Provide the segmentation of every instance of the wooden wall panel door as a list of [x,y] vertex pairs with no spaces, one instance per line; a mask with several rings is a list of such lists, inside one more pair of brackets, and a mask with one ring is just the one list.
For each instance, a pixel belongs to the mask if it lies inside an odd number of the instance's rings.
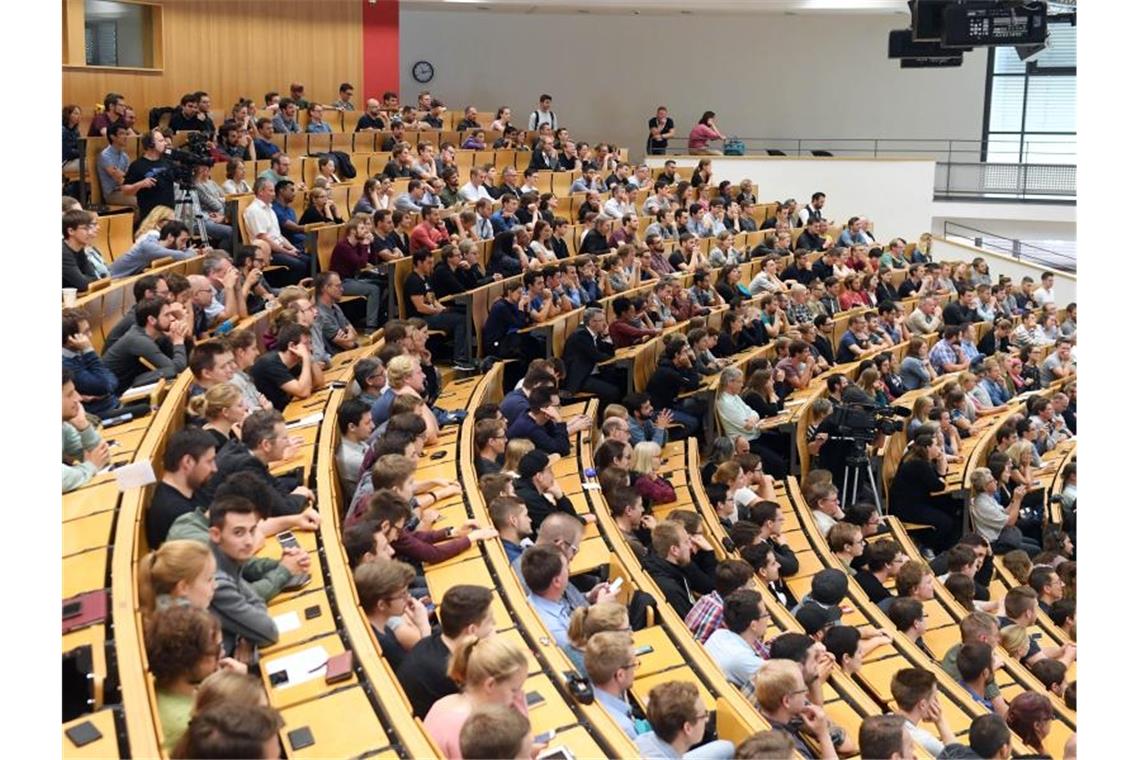
[[[109,90],[122,93],[137,113],[138,121],[145,126],[149,107],[176,105],[182,94],[200,89],[211,93],[214,122],[219,125],[239,96],[251,97],[259,108],[266,91],[278,91],[287,96],[290,81],[303,82],[307,98],[326,103],[336,99],[338,85],[345,80],[357,86],[357,100],[363,101],[362,3],[358,0],[313,0],[309,2],[254,0],[221,3],[214,0],[163,0],[162,39],[163,71],[124,70],[63,66],[63,101],[80,104],[89,119],[91,110]],[[82,0],[63,0],[67,16],[82,10]],[[78,23],[81,41],[82,20],[67,23],[73,30]]]

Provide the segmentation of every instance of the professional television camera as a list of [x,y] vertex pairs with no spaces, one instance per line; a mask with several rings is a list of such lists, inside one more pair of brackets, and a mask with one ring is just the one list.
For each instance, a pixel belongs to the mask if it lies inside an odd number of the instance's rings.
[[203,245],[209,241],[205,223],[205,216],[202,211],[198,198],[194,191],[194,171],[197,166],[212,166],[214,162],[208,146],[208,137],[204,132],[195,131],[190,133],[184,149],[168,148],[163,155],[171,161],[171,175],[175,183],[175,210],[178,216],[191,222],[194,235]]
[[903,407],[881,407],[859,402],[849,402],[834,406],[833,415],[833,422],[837,428],[838,438],[868,443],[874,440],[878,434],[890,435],[904,430],[904,423],[896,417],[906,417],[911,412]]

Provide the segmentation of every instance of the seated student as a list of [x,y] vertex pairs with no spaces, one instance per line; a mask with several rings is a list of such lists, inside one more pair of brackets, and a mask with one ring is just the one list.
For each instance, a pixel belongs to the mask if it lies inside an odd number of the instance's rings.
[[723,608],[723,627],[714,631],[705,643],[706,650],[723,673],[729,682],[741,689],[746,696],[751,697],[754,692],[753,676],[764,664],[764,660],[756,651],[757,644],[762,642],[770,617],[765,609],[763,599],[760,593],[752,589],[740,588],[725,597]]
[[[796,751],[803,757],[836,760],[837,755],[830,729],[830,723],[822,708],[811,703],[807,698],[808,690],[802,670],[794,661],[782,660],[770,660],[755,676],[755,698],[761,713],[775,732],[782,733],[790,738]],[[813,737],[820,748],[818,753],[812,750],[801,735],[802,731]]]
[[246,665],[230,657],[219,657],[218,651],[221,635],[218,621],[203,609],[181,605],[172,605],[156,611],[147,621],[145,636],[148,666],[155,679],[155,688],[158,714],[163,734],[163,748],[169,752],[185,731],[189,722],[198,682],[219,668],[245,673]]
[[956,662],[959,676],[958,682],[974,700],[992,712],[997,712],[995,705],[985,694],[987,683],[994,678],[993,665],[994,654],[992,645],[981,643],[969,643],[963,645],[957,653]]
[[889,539],[883,539],[869,544],[862,555],[867,561],[866,568],[855,572],[855,580],[866,593],[871,601],[876,604],[881,604],[884,600],[891,599],[892,595],[885,585],[887,581],[897,578],[899,571],[908,559],[897,542]]
[[900,632],[908,638],[921,650],[933,659],[936,659],[931,651],[922,638],[926,630],[925,615],[922,603],[917,598],[909,597],[890,597],[884,601],[891,603],[887,609],[887,616]]
[[[959,621],[959,627],[962,639],[961,643],[953,645],[944,655],[940,663],[943,670],[955,680],[961,682],[964,674],[959,671],[959,653],[967,646],[981,644],[992,653],[992,645],[999,641],[998,620],[988,613],[972,611]],[[998,715],[1005,716],[1008,706],[991,672],[982,684],[982,688],[971,695],[976,701],[981,702]],[[984,663],[989,665],[991,655],[987,654]]]
[[827,544],[830,550],[842,564],[848,574],[854,575],[854,571],[851,566],[851,561],[862,554],[866,543],[858,526],[845,522],[838,522],[829,529],[826,535]]
[[438,604],[439,629],[419,641],[406,656],[396,672],[397,678],[412,707],[413,715],[422,719],[439,698],[458,692],[458,685],[447,675],[449,659],[468,635],[481,639],[493,635],[495,624],[491,604],[494,597],[491,589],[463,584],[450,587]]
[[592,421],[585,415],[576,415],[563,422],[558,409],[560,402],[558,395],[552,388],[538,388],[531,392],[528,399],[529,411],[517,417],[507,430],[508,439],[524,438],[532,441],[538,450],[551,454],[567,455],[571,452],[569,436],[592,426]]
[[361,606],[369,620],[384,657],[394,670],[398,670],[408,652],[422,639],[432,634],[427,610],[419,599],[407,592],[415,577],[415,570],[409,565],[395,560],[379,559],[374,561],[361,563],[354,571],[354,581]]
[[[555,642],[564,649],[570,647],[569,628],[573,605],[567,601],[570,585],[569,560],[560,547],[546,544],[535,544],[524,551],[520,558],[519,568],[528,591],[528,599],[533,606]],[[597,603],[609,601],[613,598],[607,587],[597,594]]]
[[477,422],[475,426],[474,441],[476,452],[476,474],[479,476],[500,471],[507,442],[506,427],[506,420],[488,419]]
[[687,681],[671,681],[654,686],[649,693],[646,715],[652,731],[639,735],[634,741],[642,758],[684,758],[688,760],[726,760],[734,756],[734,745],[726,740],[715,740],[698,747],[705,738],[709,715],[696,685]]
[[[919,668],[905,668],[895,672],[891,679],[890,690],[896,705],[896,714],[904,719],[904,728],[913,741],[933,756],[939,755],[946,745],[955,741],[955,734],[940,704],[936,678],[932,672]],[[923,722],[933,724],[939,733],[937,737],[919,726]]]
[[207,431],[191,426],[176,432],[167,443],[163,455],[163,477],[156,487],[146,513],[146,531],[148,545],[156,549],[163,543],[171,526],[179,516],[207,506],[209,502],[200,493],[201,487],[216,473],[216,440]]
[[[651,530],[656,524],[655,518],[646,512],[642,495],[632,487],[625,485],[618,485],[607,490],[603,487],[603,491],[613,519],[621,534],[638,559],[643,561],[649,552],[648,547],[651,542]],[[601,474],[606,475],[608,469]]]
[[446,758],[460,758],[459,737],[463,723],[474,710],[487,705],[510,706],[526,716],[527,707],[522,695],[522,687],[527,678],[527,660],[524,652],[518,645],[504,637],[491,636],[482,639],[469,635],[459,642],[451,655],[448,665],[448,677],[462,688],[460,692],[446,695],[435,702],[424,719],[424,730],[435,741]]
[[513,760],[530,760],[534,755],[530,721],[517,709],[496,704],[488,704],[475,709],[465,721],[459,733],[459,756],[471,760],[499,760],[506,758]]
[[257,527],[259,515],[253,503],[241,497],[228,497],[215,500],[210,507],[210,540],[217,566],[214,595],[209,609],[220,621],[223,633],[223,652],[232,657],[236,651],[272,644],[278,640],[278,628],[267,610],[265,602],[242,575],[243,567],[253,556],[257,540]]
[[[585,644],[584,671],[589,678],[598,702],[614,720],[629,739],[636,740],[638,734],[627,695],[635,680],[638,660],[634,652],[634,639],[628,631],[616,630],[604,630],[589,636]],[[621,609],[620,605],[605,605]]]
[[147,555],[139,566],[138,585],[139,606],[145,621],[157,610],[172,606],[188,606],[204,610],[209,607],[214,591],[214,577],[217,565],[208,544],[191,540],[176,540],[167,542]]
[[172,379],[187,367],[186,339],[191,329],[189,322],[174,318],[171,304],[157,296],[136,304],[135,324],[103,354],[103,363],[118,379],[117,392],[121,393],[133,385],[143,385],[162,378]]
[[324,383],[323,371],[313,359],[311,348],[312,344],[309,329],[299,324],[287,324],[277,332],[275,350],[265,353],[256,360],[249,371],[258,391],[271,401],[276,410],[283,411],[293,398],[302,399],[307,398]]
[[744,587],[752,578],[753,573],[751,565],[743,560],[727,559],[717,564],[714,574],[714,589],[700,597],[684,619],[686,625],[698,641],[705,643],[714,632],[724,627],[723,619],[725,600],[730,594]]
[[460,526],[439,530],[410,530],[406,527],[413,515],[409,503],[412,497],[412,487],[410,479],[401,492],[389,489],[379,489],[369,499],[369,518],[379,521],[382,526],[386,523],[398,532],[391,542],[397,558],[410,562],[416,567],[443,562],[466,551],[472,543],[497,537],[498,533],[494,529],[480,528],[475,520],[464,521]]
[[821,640],[827,651],[835,660],[836,664],[843,672],[853,676],[859,674],[865,656],[880,647],[890,643],[891,639],[888,634],[880,633],[868,628],[861,629],[840,624],[827,627],[822,636]]
[[[998,618],[998,624],[1003,627],[1013,624],[1029,627],[1036,624],[1038,613],[1037,593],[1030,586],[1018,586],[1010,589],[1004,600],[1005,616]],[[1076,659],[1076,645],[1070,642],[1065,643],[1061,646],[1041,647],[1035,638],[1029,637],[1029,650],[1021,660],[1026,667],[1030,667],[1039,660],[1046,658],[1058,660],[1067,666]]]
[[561,512],[581,520],[592,521],[593,515],[578,516],[569,500],[564,494],[553,473],[549,456],[543,452],[535,450],[523,455],[518,464],[518,478],[514,484],[516,495],[525,503],[532,525],[541,526],[549,514]]
[[342,536],[342,541],[350,568],[354,570],[364,563],[390,559],[394,558],[394,551],[387,538],[387,534],[381,527],[379,521],[373,520],[364,520],[344,529]]
[[905,719],[899,716],[889,715],[872,715],[865,718],[860,726],[858,738],[860,755],[869,758],[905,758],[914,756],[913,740],[905,725]]
[[105,419],[120,415],[125,411],[115,392],[118,386],[118,379],[111,370],[106,367],[92,346],[91,337],[92,332],[91,321],[83,310],[75,309],[64,309],[62,313],[62,366],[71,372],[78,392],[87,399],[84,406],[85,410]]
[[513,563],[532,542],[530,538],[533,532],[532,523],[525,504],[519,499],[513,496],[499,496],[492,500],[489,506],[493,528],[497,530],[509,562]]
[[111,461],[110,449],[88,417],[81,402],[71,371],[64,367],[62,374],[61,404],[63,434],[62,457],[62,492],[66,493],[82,486],[90,480]]
[[645,570],[656,581],[666,600],[682,618],[687,616],[693,605],[693,594],[701,595],[715,590],[715,586],[703,571],[692,561],[693,547],[691,538],[679,522],[667,520],[657,523],[652,532],[653,553],[645,560]]
[[232,758],[267,758],[281,755],[278,733],[285,725],[278,711],[270,707],[245,703],[225,702],[196,713],[190,720],[185,732],[169,754],[173,758],[203,758],[207,757]]
[[153,262],[167,258],[177,261],[193,258],[199,254],[198,249],[186,250],[191,236],[186,225],[182,221],[170,220],[163,224],[156,238],[146,235],[142,236],[127,252],[118,257],[110,264],[109,271],[112,279],[120,279],[144,272]]
[[368,448],[367,442],[373,431],[373,424],[371,414],[371,406],[359,398],[343,401],[337,411],[337,420],[340,433],[340,440],[336,454],[336,461],[342,495],[350,495],[354,493],[360,478],[364,456]]

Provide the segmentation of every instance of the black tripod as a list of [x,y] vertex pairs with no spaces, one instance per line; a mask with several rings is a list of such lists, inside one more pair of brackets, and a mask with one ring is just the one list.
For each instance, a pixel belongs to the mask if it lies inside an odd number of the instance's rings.
[[209,239],[205,223],[205,217],[198,198],[190,185],[180,181],[175,183],[175,206],[176,218],[185,219],[190,219],[190,226],[195,236],[205,244],[209,246]]
[[882,514],[882,507],[876,484],[876,480],[872,465],[866,453],[864,444],[857,444],[846,457],[843,474],[842,489],[840,494],[841,506],[845,508],[857,500],[862,478],[870,488],[877,511]]

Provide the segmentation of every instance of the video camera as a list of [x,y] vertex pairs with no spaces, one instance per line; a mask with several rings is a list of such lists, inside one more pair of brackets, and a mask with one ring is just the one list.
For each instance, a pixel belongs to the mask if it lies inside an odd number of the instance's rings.
[[190,132],[184,149],[167,149],[164,155],[174,163],[172,174],[175,181],[184,187],[189,187],[193,185],[194,166],[212,166],[214,162],[208,146],[208,137],[205,133],[198,131]]
[[838,438],[852,440],[857,442],[870,443],[881,433],[888,436],[904,430],[904,422],[896,418],[908,416],[911,411],[903,407],[883,407],[857,402],[835,405],[832,416],[832,420],[838,431]]

